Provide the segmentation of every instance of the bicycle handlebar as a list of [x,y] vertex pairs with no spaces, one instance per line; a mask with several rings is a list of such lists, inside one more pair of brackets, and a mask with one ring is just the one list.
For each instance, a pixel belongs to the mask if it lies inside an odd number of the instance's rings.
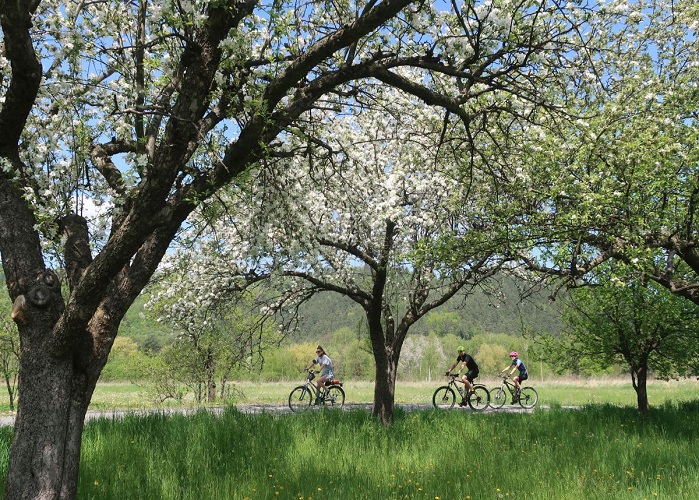
[[321,371],[311,369],[304,369],[303,372],[304,370],[307,374],[307,380],[310,381],[314,379],[316,374],[319,374],[320,372]]

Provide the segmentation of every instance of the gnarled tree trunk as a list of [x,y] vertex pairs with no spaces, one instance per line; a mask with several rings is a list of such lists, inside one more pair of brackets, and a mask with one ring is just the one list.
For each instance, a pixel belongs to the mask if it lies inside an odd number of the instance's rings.
[[34,356],[24,356],[21,368],[23,375],[20,385],[22,400],[17,413],[8,477],[6,485],[6,499],[31,498],[35,499],[72,498],[76,496],[82,433],[84,418],[95,384],[91,381],[73,365],[74,357],[69,353],[57,358],[48,352],[33,348]]

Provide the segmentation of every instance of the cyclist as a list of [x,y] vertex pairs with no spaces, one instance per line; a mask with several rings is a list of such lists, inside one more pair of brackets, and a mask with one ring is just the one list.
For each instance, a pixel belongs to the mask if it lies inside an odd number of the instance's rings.
[[[332,360],[326,354],[322,346],[318,345],[316,349],[316,353],[317,357],[312,360],[310,365],[305,370],[309,370],[316,364],[320,365],[321,369],[320,376],[316,381],[316,385],[319,395],[321,390],[324,391],[324,385],[326,381],[333,379],[334,375]],[[316,404],[319,402],[317,397],[316,399]]]
[[[459,362],[462,363],[458,372],[459,376],[464,369],[467,368],[467,372],[461,377],[466,389],[465,394],[467,397],[471,390],[474,379],[478,377],[479,371],[478,366],[473,357],[465,352],[465,346],[458,346],[457,349],[458,353],[455,361],[448,370],[445,375],[449,375]],[[465,398],[458,404],[464,407],[467,403]]]
[[516,394],[520,394],[519,393],[521,387],[520,383],[528,379],[528,373],[525,365],[522,360],[518,358],[518,351],[513,351],[510,353],[511,363],[501,371],[500,376],[510,368],[510,373],[507,375],[511,375],[515,370],[519,371],[518,375],[513,378],[514,385],[515,385]]

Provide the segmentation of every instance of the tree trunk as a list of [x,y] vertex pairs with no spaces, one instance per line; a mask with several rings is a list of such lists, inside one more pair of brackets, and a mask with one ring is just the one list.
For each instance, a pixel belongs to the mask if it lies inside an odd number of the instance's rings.
[[225,397],[225,392],[227,381],[227,376],[224,375],[220,382],[220,386],[219,395],[220,400],[223,401]]
[[10,473],[7,478],[5,494],[6,499],[70,499],[76,496],[82,433],[84,424],[84,418],[95,384],[87,381],[87,376],[76,369],[72,356],[68,355],[58,358],[36,350],[32,356],[22,356],[22,374],[19,390],[22,396],[16,419],[9,466]]
[[12,367],[13,363],[8,359],[16,355],[12,353],[4,353],[5,358],[2,361],[2,371],[8,395],[9,403],[9,409],[13,412],[15,409],[15,394],[17,383],[17,369]]
[[632,383],[637,396],[637,406],[639,413],[646,418],[650,413],[647,391],[647,367],[632,368]]
[[31,303],[32,291],[24,314],[18,391],[20,396],[9,463],[5,494],[6,499],[71,499],[76,498],[84,417],[101,371],[106,361],[122,315],[111,315],[105,302],[101,304],[87,329],[62,326],[58,321],[65,308],[60,292],[60,284],[53,273],[45,271],[38,276],[32,290],[46,283],[54,283],[48,294],[35,296],[35,304]]
[[8,394],[9,402],[9,407],[10,411],[14,411],[15,408],[14,403],[14,386],[8,375],[5,375],[5,381]]
[[223,401],[225,397],[225,391],[228,379],[229,379],[231,370],[229,366],[224,372],[224,373],[221,379],[220,388],[220,399]]
[[390,424],[393,420],[395,397],[395,388],[397,369],[397,360],[393,360],[388,355],[385,348],[374,354],[376,370],[375,373],[375,379],[374,402],[372,412],[372,417],[377,418],[385,425]]
[[371,416],[378,419],[386,426],[393,421],[395,398],[395,387],[397,376],[398,361],[403,340],[407,331],[400,330],[396,335],[392,324],[387,324],[385,331],[380,319],[380,315],[371,310],[367,315],[375,363],[375,379],[374,402]]
[[207,401],[211,403],[216,401],[216,388],[215,367],[215,363],[210,348],[207,353],[206,370],[207,397]]
[[[82,264],[67,267],[69,284],[72,290],[67,310],[61,292],[61,285],[56,274],[41,267],[40,260],[30,271],[7,273],[21,278],[7,281],[14,297],[13,318],[20,328],[21,348],[18,392],[20,396],[10,457],[5,493],[6,499],[71,499],[76,498],[84,418],[100,373],[106,362],[122,318],[157,265],[155,261],[167,246],[165,242],[144,247],[143,255],[149,250],[155,257],[152,263],[136,258],[119,269],[114,278],[85,276],[84,267],[90,263],[87,231],[71,231],[65,243],[71,252],[82,255]],[[88,294],[76,291],[76,284],[83,286],[92,280],[96,282],[95,289]],[[83,218],[72,218],[68,223],[87,226]],[[9,259],[3,254],[3,264],[7,272]],[[99,264],[97,273],[111,266]],[[88,298],[81,301],[75,298],[81,293]],[[79,260],[66,258],[69,265]]]

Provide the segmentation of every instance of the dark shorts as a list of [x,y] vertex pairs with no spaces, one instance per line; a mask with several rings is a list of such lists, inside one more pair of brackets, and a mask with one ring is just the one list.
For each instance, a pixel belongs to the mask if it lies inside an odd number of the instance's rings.
[[521,374],[517,375],[519,382],[522,382],[528,379],[528,375],[526,372],[525,374]]
[[469,382],[473,382],[475,378],[477,378],[479,374],[479,371],[477,370],[469,370],[465,375],[469,381]]

